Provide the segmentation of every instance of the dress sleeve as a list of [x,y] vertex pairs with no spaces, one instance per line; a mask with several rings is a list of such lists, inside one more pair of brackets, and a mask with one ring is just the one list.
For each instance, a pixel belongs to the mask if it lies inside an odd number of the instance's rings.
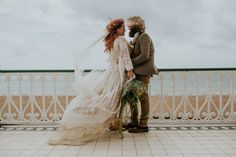
[[118,46],[119,45],[120,54],[119,54],[122,61],[126,70],[128,71],[133,69],[133,65],[130,57],[129,51],[128,44],[125,38],[121,37],[120,38]]

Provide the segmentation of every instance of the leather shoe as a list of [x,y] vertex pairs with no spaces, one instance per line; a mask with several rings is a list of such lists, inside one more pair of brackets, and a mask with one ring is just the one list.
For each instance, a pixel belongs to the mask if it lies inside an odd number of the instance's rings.
[[138,126],[137,127],[131,128],[127,131],[130,133],[138,133],[149,132],[149,131],[148,127],[144,127]]
[[137,127],[138,126],[131,123],[129,123],[126,125],[121,126],[123,127],[123,130],[126,130]]

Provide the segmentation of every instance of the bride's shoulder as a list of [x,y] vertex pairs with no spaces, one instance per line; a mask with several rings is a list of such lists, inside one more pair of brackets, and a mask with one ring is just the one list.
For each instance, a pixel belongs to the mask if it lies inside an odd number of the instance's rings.
[[127,42],[126,38],[123,36],[119,36],[115,39],[118,41],[123,42]]

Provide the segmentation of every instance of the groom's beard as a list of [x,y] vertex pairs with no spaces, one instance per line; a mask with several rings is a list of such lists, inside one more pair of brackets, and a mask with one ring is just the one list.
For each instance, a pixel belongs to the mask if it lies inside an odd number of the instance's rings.
[[141,31],[136,27],[134,27],[132,28],[131,29],[129,33],[129,36],[133,38],[136,33]]

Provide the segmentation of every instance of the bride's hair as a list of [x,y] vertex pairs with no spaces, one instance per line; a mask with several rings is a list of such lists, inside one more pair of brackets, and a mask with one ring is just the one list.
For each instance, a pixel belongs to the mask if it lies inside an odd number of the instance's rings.
[[118,37],[117,30],[122,27],[122,26],[124,23],[124,19],[115,19],[113,20],[108,24],[106,28],[108,32],[108,34],[105,38],[104,40],[105,46],[105,52],[111,52],[111,50],[113,47],[114,40]]

